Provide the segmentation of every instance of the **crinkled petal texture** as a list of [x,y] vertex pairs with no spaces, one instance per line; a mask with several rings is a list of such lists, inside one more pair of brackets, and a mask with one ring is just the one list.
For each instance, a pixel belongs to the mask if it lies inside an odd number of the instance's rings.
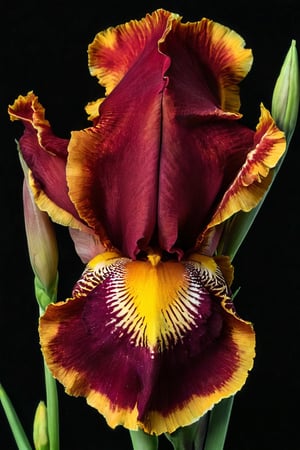
[[271,170],[285,150],[285,140],[282,132],[277,129],[269,113],[262,107],[262,115],[256,132],[241,124],[239,110],[240,105],[238,84],[249,71],[252,61],[251,51],[244,48],[244,41],[236,32],[205,18],[198,22],[182,24],[179,15],[160,9],[138,21],[133,21],[99,33],[89,47],[89,64],[91,72],[106,89],[107,96],[90,105],[93,115],[93,127],[73,132],[70,141],[56,138],[44,116],[44,110],[33,93],[20,97],[9,109],[12,119],[21,119],[27,128],[19,144],[24,158],[32,173],[32,186],[39,208],[46,210],[56,222],[96,234],[105,248],[117,247],[124,255],[134,259],[150,247],[160,247],[163,251],[177,254],[179,258],[201,240],[205,231],[240,210],[249,210],[258,203],[271,181]]
[[29,179],[35,200],[40,209],[47,211],[54,221],[64,225],[69,225],[78,228],[80,227],[78,214],[68,194],[68,190],[66,176],[67,149],[69,140],[56,137],[52,132],[50,124],[45,118],[45,110],[33,92],[29,92],[26,96],[19,96],[14,103],[9,108],[9,113],[12,120],[22,120],[25,130],[19,142],[23,157],[30,170]]
[[45,117],[45,111],[38,98],[32,91],[25,96],[19,96],[13,104],[8,107],[11,120],[22,120],[25,130],[19,142],[19,146],[23,157],[29,169],[28,174],[28,182],[33,193],[34,199],[40,210],[46,211],[54,222],[70,227],[73,231],[71,235],[75,243],[77,252],[84,262],[88,262],[92,257],[105,250],[105,242],[101,243],[98,237],[79,216],[77,211],[69,196],[66,173],[69,140],[56,137],[53,133],[50,124]]
[[[215,209],[227,190],[231,186],[251,151],[255,155],[250,162],[263,159],[266,153],[274,154],[277,161],[286,147],[282,132],[269,134],[267,149],[265,135],[256,133],[240,124],[238,82],[248,73],[252,60],[251,50],[245,49],[243,39],[231,30],[207,19],[194,23],[182,24],[179,17],[163,10],[159,10],[139,21],[132,21],[124,25],[99,33],[89,48],[90,70],[106,88],[107,98],[94,104],[99,105],[98,114],[94,112],[94,126],[89,129],[74,132],[70,140],[67,173],[70,195],[81,217],[100,235],[106,230],[110,240],[126,255],[134,259],[142,249],[155,245],[168,252],[181,254],[194,246],[197,238],[211,219]],[[266,184],[251,193],[252,204],[258,203]],[[226,218],[238,209],[226,201]],[[266,119],[270,129],[275,126],[270,116]],[[257,174],[252,181],[266,176]]]
[[234,311],[228,287],[220,267],[228,279],[232,278],[231,267],[226,259],[217,260],[198,254],[191,255],[190,260],[178,262],[161,262],[158,255],[151,255],[147,261],[134,261],[106,251],[92,260],[75,286],[72,298],[65,302],[50,305],[40,321],[40,332],[42,349],[49,367],[56,378],[64,384],[68,393],[77,396],[85,396],[89,404],[98,409],[104,416],[111,427],[121,425],[134,430],[141,428],[149,433],[159,434],[173,431],[180,426],[190,424],[223,398],[234,394],[241,388],[253,364],[255,339],[251,324],[240,319]]
[[89,47],[89,70],[106,89],[106,96],[88,105],[87,110],[93,122],[90,128],[73,132],[69,141],[56,138],[44,116],[44,110],[33,93],[18,99],[10,108],[11,119],[22,119],[26,129],[20,145],[24,158],[31,171],[32,188],[38,205],[49,213],[53,220],[76,229],[72,234],[78,252],[85,262],[98,251],[107,250],[90,262],[74,289],[72,298],[49,306],[40,321],[41,344],[48,366],[70,394],[83,396],[104,415],[112,427],[119,424],[131,429],[141,428],[150,433],[161,434],[191,423],[224,398],[232,395],[242,387],[253,364],[255,339],[251,324],[239,318],[233,308],[229,287],[233,273],[227,262],[200,255],[199,249],[212,256],[222,229],[222,223],[239,211],[248,211],[259,203],[271,182],[274,168],[285,150],[285,135],[278,129],[269,112],[261,104],[261,116],[255,132],[240,122],[239,82],[247,75],[252,63],[252,54],[236,32],[205,18],[198,22],[182,24],[179,15],[160,9],[138,21],[133,21],[99,33]]

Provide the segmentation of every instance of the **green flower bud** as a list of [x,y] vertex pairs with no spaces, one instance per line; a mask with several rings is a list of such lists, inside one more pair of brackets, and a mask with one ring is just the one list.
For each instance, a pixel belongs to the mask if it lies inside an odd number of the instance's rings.
[[40,401],[37,407],[35,414],[33,428],[33,438],[35,450],[49,450],[48,430],[47,423],[47,410],[44,402]]
[[272,115],[277,124],[286,134],[287,144],[289,142],[293,134],[297,121],[299,105],[300,89],[299,69],[298,56],[296,46],[296,41],[292,40],[289,50],[285,58],[278,78],[275,85],[272,101]]
[[298,116],[300,93],[300,82],[298,57],[295,40],[292,40],[290,47],[287,53],[282,66],[274,88],[272,100],[272,115],[278,127],[285,132],[286,138],[286,149],[284,154],[279,162],[273,170],[273,179],[264,197],[258,205],[248,213],[240,212],[232,217],[227,223],[218,249],[218,253],[228,254],[233,259],[245,238],[257,215],[262,205],[265,198],[268,193],[277,174],[287,153],[288,147],[296,126]]

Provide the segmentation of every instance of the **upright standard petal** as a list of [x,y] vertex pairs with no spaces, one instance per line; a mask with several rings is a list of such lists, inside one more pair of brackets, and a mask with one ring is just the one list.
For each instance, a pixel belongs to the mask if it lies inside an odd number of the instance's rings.
[[[107,252],[93,259],[74,288],[72,299],[49,306],[40,321],[41,344],[47,363],[55,377],[64,384],[68,393],[77,396],[85,396],[88,403],[99,410],[111,427],[121,425],[134,430],[141,428],[148,433],[157,434],[172,432],[179,427],[192,423],[222,399],[232,395],[242,387],[253,364],[255,339],[251,324],[240,319],[234,311],[228,286],[216,260],[197,254],[182,262],[162,262],[158,254],[151,254],[147,261],[132,261],[115,253]],[[218,260],[227,267],[224,273],[230,282],[233,273],[227,262]]]
[[[174,19],[171,13],[157,13],[146,17],[141,23],[134,21],[98,35],[89,49],[92,73],[97,73],[102,83],[108,86],[109,96],[100,104],[99,119],[94,127],[77,132],[73,132],[70,140],[67,173],[70,196],[81,216],[103,240],[106,232],[111,242],[125,254],[132,257],[147,247],[154,234],[156,225],[158,188],[158,176],[160,160],[161,128],[161,110],[162,94],[166,84],[164,75],[170,59],[158,51],[158,43]],[[102,72],[97,66],[103,63],[104,67]]]
[[[169,30],[173,22],[180,20],[178,15],[162,9],[158,9],[141,20],[134,20],[116,27],[112,27],[98,33],[93,41],[89,46],[88,52],[90,73],[98,78],[100,84],[106,88],[106,95],[109,95],[112,91],[119,83],[133,68],[138,63],[140,71],[142,68],[141,66],[144,62],[149,68],[150,64],[148,60],[153,58],[154,67],[156,65],[156,61],[158,49],[158,43]],[[141,82],[146,88],[146,83]]]
[[102,238],[105,234],[125,254],[133,258],[150,246],[156,245],[168,252],[177,252],[180,256],[194,245],[197,237],[209,220],[215,206],[233,180],[253,145],[254,132],[237,123],[239,106],[238,83],[248,72],[252,61],[251,51],[245,48],[241,37],[227,28],[206,19],[198,23],[181,25],[180,17],[162,10],[158,10],[139,21],[133,21],[98,34],[89,48],[90,70],[106,88],[107,98],[99,102],[99,116],[93,110],[94,127],[71,134],[67,174],[70,195],[80,215]]

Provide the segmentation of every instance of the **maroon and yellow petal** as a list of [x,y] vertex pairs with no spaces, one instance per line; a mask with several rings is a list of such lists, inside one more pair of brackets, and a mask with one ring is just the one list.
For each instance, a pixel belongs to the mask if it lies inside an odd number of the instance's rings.
[[208,222],[216,202],[220,199],[237,174],[253,144],[254,132],[238,123],[238,83],[250,68],[252,57],[250,51],[244,48],[244,42],[237,34],[222,26],[206,19],[196,23],[182,25],[178,16],[161,9],[139,21],[132,21],[98,34],[89,48],[89,59],[91,71],[107,89],[108,97],[92,105],[90,112],[94,127],[71,134],[67,174],[70,196],[80,215],[102,240],[108,239],[127,256],[134,259],[138,253],[155,244],[168,252],[176,252],[181,256],[184,251],[193,247],[197,237]]
[[85,110],[88,115],[88,120],[90,120],[92,121],[98,118],[99,114],[99,110],[101,103],[106,99],[104,98],[100,98],[98,99],[90,102],[85,106]]
[[238,123],[239,95],[238,84],[249,70],[252,62],[251,50],[244,48],[244,41],[238,34],[228,28],[203,18],[200,22],[183,24],[176,22],[159,47],[172,61],[166,72],[168,83],[163,95],[162,136],[162,144],[161,148],[158,208],[158,231],[159,245],[166,250],[171,252],[179,248],[188,249],[194,246],[199,231],[205,227],[216,204],[237,174],[253,144],[254,132]]
[[[146,17],[140,20],[132,20],[116,27],[112,27],[98,33],[93,41],[89,46],[88,51],[90,73],[98,78],[100,84],[106,88],[106,95],[108,95],[128,72],[133,69],[135,64],[140,61],[148,66],[149,62],[147,60],[153,51],[153,47],[158,51],[158,42],[171,25],[172,21],[178,20],[179,16],[163,9],[159,9],[151,14],[147,14]],[[146,85],[146,82],[141,78],[140,83]]]
[[219,109],[230,113],[237,114],[240,108],[239,84],[248,73],[253,61],[252,50],[245,48],[245,42],[241,36],[233,30],[209,19],[204,18],[197,22],[182,23],[179,21],[175,22],[171,30],[160,43],[160,50],[171,57],[172,65],[167,73],[170,77],[170,84],[174,78],[176,82],[176,97],[178,108],[184,106],[182,113],[194,113],[199,115],[200,110],[202,115],[216,115]]
[[[88,50],[90,71],[92,75],[97,77],[100,84],[106,88],[106,96],[110,93],[140,57],[147,58],[148,35],[154,36],[160,50],[169,54],[164,41],[166,36],[169,44],[175,36],[175,42],[170,45],[175,50],[171,58],[176,60],[175,54],[179,51],[179,56],[182,60],[189,52],[189,66],[191,62],[191,54],[194,53],[194,57],[198,64],[193,66],[193,71],[197,77],[197,65],[205,66],[206,76],[216,84],[219,98],[218,102],[222,110],[238,112],[240,107],[239,91],[238,84],[248,73],[251,67],[253,60],[251,49],[245,49],[245,42],[239,34],[227,27],[206,18],[197,22],[181,24],[181,16],[162,9],[157,10],[140,20],[134,20],[116,27],[111,27],[97,34],[94,40],[89,46]],[[183,81],[188,67],[182,62],[180,69]],[[193,97],[198,93],[193,92]]]
[[[169,61],[167,57],[158,52],[157,42],[165,32],[166,20],[157,21],[153,18],[153,25],[144,26],[141,31],[145,47],[136,58],[135,63],[106,99],[100,105],[99,120],[95,127],[72,133],[69,146],[69,156],[67,168],[67,176],[70,196],[80,215],[102,240],[108,239],[125,254],[133,257],[143,248],[147,247],[155,229],[156,223],[158,175],[160,152],[161,126],[161,97],[166,84],[164,73]],[[114,57],[118,59],[116,55],[118,50],[123,58],[125,51],[123,32],[119,31],[114,36],[111,50]],[[132,23],[126,29],[125,37],[131,31],[133,37],[128,36],[129,42],[136,36],[137,42],[139,35],[137,26]],[[136,47],[128,46],[128,51]],[[110,64],[114,64],[112,57]]]
[[[204,18],[197,24],[192,25],[196,28],[200,27],[199,34],[199,50],[201,45],[201,54],[203,59],[208,62],[210,69],[217,81],[220,99],[220,106],[223,111],[238,112],[240,107],[239,89],[238,85],[250,70],[253,62],[252,50],[245,47],[245,41],[240,35],[233,30],[223,25]],[[186,35],[187,40],[190,36],[190,31]]]
[[[173,431],[179,427],[192,423],[222,399],[236,393],[243,385],[253,364],[255,339],[251,324],[240,319],[235,313],[228,288],[220,268],[214,259],[194,253],[190,260],[179,262],[162,262],[158,254],[150,254],[147,261],[132,261],[111,251],[95,257],[89,264],[74,289],[72,298],[65,302],[50,305],[40,320],[40,333],[42,349],[48,365],[54,376],[63,384],[70,395],[87,397],[87,402],[103,414],[111,427],[121,425],[134,430],[141,428],[150,433],[159,434]],[[229,280],[231,271],[229,262],[223,261]]]
[[66,165],[68,140],[59,138],[53,134],[49,123],[45,118],[45,110],[33,92],[29,92],[26,96],[19,96],[13,104],[9,106],[9,113],[12,120],[21,120],[25,128],[24,133],[20,139],[19,144],[22,155],[29,169],[29,182],[36,202],[40,209],[47,212],[55,222],[65,225],[77,227],[81,226],[78,215],[68,195],[68,190],[66,180],[65,169]]
[[238,211],[248,212],[258,204],[267,190],[273,178],[273,169],[276,165],[284,153],[286,148],[286,142],[284,134],[276,125],[268,110],[261,104],[261,115],[254,138],[254,148],[248,154],[245,162],[231,185],[224,195],[208,226],[210,228],[223,222]]

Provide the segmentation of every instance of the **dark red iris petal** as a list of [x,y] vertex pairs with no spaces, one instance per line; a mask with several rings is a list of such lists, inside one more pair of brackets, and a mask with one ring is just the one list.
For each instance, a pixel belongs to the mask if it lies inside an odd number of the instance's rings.
[[75,369],[84,379],[84,383],[78,382],[76,388],[82,395],[87,387],[106,396],[114,404],[125,409],[132,409],[137,401],[139,420],[144,420],[150,411],[158,411],[164,415],[168,414],[175,408],[194,396],[208,396],[224,383],[236,369],[238,361],[234,361],[235,347],[230,335],[230,323],[225,320],[224,312],[219,304],[213,301],[208,294],[203,296],[203,319],[199,318],[197,327],[185,335],[184,339],[166,351],[152,355],[149,348],[137,346],[131,343],[132,337],[121,329],[116,328],[116,319],[107,304],[111,287],[109,282],[104,282],[85,298],[75,299],[60,307],[60,323],[57,335],[51,342],[50,347],[56,350],[52,356],[52,363],[58,363],[64,371]]
[[[41,193],[43,197],[41,209],[49,211],[51,209],[50,217],[55,216],[55,220],[63,224],[64,220],[59,221],[59,215],[63,216],[65,212],[77,219],[79,219],[77,212],[69,197],[66,176],[66,166],[68,151],[67,149],[69,140],[60,138],[54,135],[49,123],[45,118],[45,113],[44,109],[33,92],[29,92],[26,97],[20,96],[17,98],[13,105],[9,106],[9,110],[12,120],[20,119],[23,122],[25,129],[23,134],[19,141],[20,148],[23,157],[28,167],[32,173],[35,186],[34,188],[36,200]],[[55,214],[52,212],[59,207],[59,212]],[[50,209],[45,205],[51,203]]]
[[[115,29],[113,44],[110,34],[104,34],[92,44],[90,54],[92,69],[108,85],[118,82],[100,106],[99,115],[94,121],[95,127],[73,134],[69,148],[70,156],[68,162],[70,169],[68,177],[70,195],[80,214],[100,236],[104,227],[111,242],[127,256],[134,258],[149,246],[157,246],[168,252],[177,252],[181,255],[195,245],[196,239],[210,220],[214,210],[245,160],[247,154],[253,146],[253,131],[236,122],[240,116],[235,112],[223,111],[221,101],[221,72],[232,85],[246,72],[250,52],[241,50],[241,41],[237,39],[237,51],[242,53],[240,66],[234,66],[234,59],[227,41],[223,48],[212,39],[212,24],[181,26],[177,18],[167,21],[167,16],[161,11],[148,17],[139,29],[132,24],[125,29],[121,28]],[[214,53],[220,52],[222,63],[215,62],[216,57]],[[227,69],[223,60],[231,63],[235,68]],[[135,52],[128,45],[136,42]],[[101,63],[105,66],[100,73]],[[107,58],[111,53],[113,60]]]

